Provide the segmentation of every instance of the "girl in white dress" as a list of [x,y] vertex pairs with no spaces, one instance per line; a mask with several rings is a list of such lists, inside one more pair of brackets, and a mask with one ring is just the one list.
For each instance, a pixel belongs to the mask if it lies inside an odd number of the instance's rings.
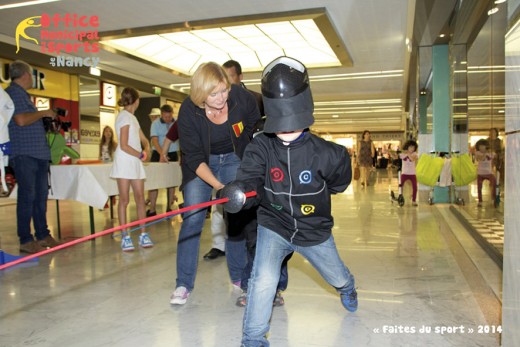
[[[124,108],[118,115],[115,124],[116,133],[119,140],[119,144],[116,149],[110,177],[117,179],[120,201],[118,208],[118,216],[120,225],[127,224],[126,212],[129,201],[130,186],[132,188],[137,209],[138,220],[146,218],[144,192],[144,181],[146,177],[142,161],[145,161],[150,148],[149,142],[144,135],[134,114],[139,105],[139,93],[133,88],[127,87],[122,92],[118,105]],[[148,234],[142,227],[139,239],[139,245],[144,248],[152,247],[153,244]],[[131,239],[126,230],[123,233],[121,246],[123,251],[133,251],[134,247]]]

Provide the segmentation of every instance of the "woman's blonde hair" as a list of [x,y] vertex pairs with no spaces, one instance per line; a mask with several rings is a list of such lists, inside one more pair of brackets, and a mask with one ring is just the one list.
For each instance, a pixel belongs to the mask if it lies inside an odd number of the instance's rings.
[[219,64],[212,62],[208,62],[200,65],[196,70],[192,77],[191,84],[190,98],[194,104],[200,107],[204,107],[204,104],[207,98],[217,86],[221,82],[225,83],[226,87],[230,88],[231,85],[225,71]]

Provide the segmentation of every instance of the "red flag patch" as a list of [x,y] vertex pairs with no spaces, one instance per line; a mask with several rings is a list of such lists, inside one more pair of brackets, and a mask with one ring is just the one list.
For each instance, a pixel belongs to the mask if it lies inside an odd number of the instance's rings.
[[232,127],[237,138],[240,136],[243,130],[243,124],[241,120],[240,122],[233,124]]

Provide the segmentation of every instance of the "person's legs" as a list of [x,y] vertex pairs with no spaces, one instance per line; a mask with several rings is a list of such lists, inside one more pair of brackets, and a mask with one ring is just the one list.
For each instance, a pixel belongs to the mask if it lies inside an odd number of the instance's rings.
[[158,190],[156,189],[154,190],[150,190],[149,189],[148,194],[149,206],[150,204],[149,210],[144,214],[152,217],[153,213],[156,213],[156,206],[158,194]]
[[255,260],[251,277],[248,288],[247,303],[244,315],[242,343],[243,346],[269,346],[266,336],[269,330],[269,322],[271,315],[277,285],[279,281],[281,264],[284,258],[293,251],[291,244],[274,232],[260,225],[259,224]]
[[362,185],[366,187],[367,186],[367,182],[368,168],[365,166],[360,166],[360,181]]
[[126,179],[118,178],[117,183],[119,195],[118,216],[119,225],[123,225],[127,223],[126,214],[129,201],[130,180]]
[[11,163],[15,172],[16,179],[18,187],[17,206],[16,212],[17,216],[17,232],[19,239],[21,245],[34,241],[34,237],[32,236],[30,224],[33,213],[33,208],[36,197],[36,177],[38,170],[37,160],[27,156],[17,156],[11,159]]
[[282,263],[280,277],[277,289],[279,291],[284,291],[287,289],[288,285],[288,262],[291,258],[293,254],[294,253],[291,253],[285,257]]
[[257,234],[258,227],[256,217],[257,209],[259,208],[255,207],[250,210],[255,214],[254,222],[248,223],[244,229],[244,233],[246,242],[247,260],[246,265],[244,269],[242,275],[241,284],[241,288],[245,294],[248,289],[248,284],[251,274],[254,262],[256,250]]
[[478,175],[477,178],[477,183],[478,201],[480,203],[482,203],[482,187],[484,179],[485,179],[483,175]]
[[202,257],[206,260],[212,260],[225,255],[225,249],[226,227],[223,215],[223,209],[222,205],[213,205],[212,208],[211,218],[210,223],[210,227],[212,235],[212,248]]
[[417,183],[416,176],[414,175],[401,174],[401,190],[404,194],[404,188],[406,181],[410,181],[411,187],[412,185],[412,203],[414,203],[416,202],[417,190]]
[[[350,272],[341,259],[337,251],[337,249],[332,234],[328,240],[318,245],[309,247],[297,247],[297,251],[301,253],[316,269],[327,282],[334,287],[342,295],[350,295],[353,291],[355,294],[355,284],[354,277]],[[355,308],[346,308],[350,311],[355,311],[357,308],[357,295],[356,298]]]
[[412,186],[412,202],[416,202],[417,192],[417,182],[416,175],[410,175],[410,179]]
[[[137,215],[139,220],[146,218],[145,204],[144,193],[144,179],[134,179],[130,181],[130,183],[134,196],[135,203],[136,205]],[[145,228],[142,228],[141,232],[144,232]]]
[[229,239],[229,237],[226,241],[226,258],[231,281],[237,288],[241,288],[241,282],[244,271],[247,264],[247,258],[246,243],[245,239],[239,240]]
[[[154,190],[149,190],[148,193],[148,198],[146,202],[145,203],[146,206],[147,202],[150,206],[148,210],[147,212],[146,210],[145,216],[152,216],[156,215],[156,207],[158,194],[158,190],[156,189]],[[160,161],[160,157],[159,153],[155,150],[153,150],[151,155],[150,162],[158,162]]]
[[[127,224],[127,207],[129,203],[129,195],[131,180],[118,178],[117,180],[118,190],[120,198],[120,202],[118,206],[118,216],[119,224],[123,225]],[[130,235],[128,235],[128,229],[126,228],[122,230],[121,247],[123,251],[128,252],[133,251],[134,247]]]
[[[189,291],[193,290],[197,268],[201,233],[205,219],[206,208],[203,208],[185,212],[183,216],[183,222],[179,234],[177,248],[177,272],[176,287],[184,287]],[[186,184],[183,190],[184,200],[184,206],[187,207],[206,202],[210,199],[212,187],[197,177]]]
[[[228,219],[227,225],[226,256],[229,271],[232,282],[237,283],[241,280],[242,275],[247,262],[247,253],[245,239],[245,235],[243,229],[250,220],[250,214],[246,211],[242,211],[236,214],[226,214]],[[240,165],[240,159],[233,152],[225,155],[214,155],[210,156],[210,167],[220,181],[225,185],[235,180],[237,171]]]
[[[33,223],[35,231],[35,236],[37,240],[42,240],[51,235],[48,229],[46,214],[47,210],[48,191],[49,189],[48,183],[49,167],[49,161],[35,159],[37,166],[37,170],[35,174],[35,198],[33,204]],[[54,245],[48,245],[53,247]]]
[[167,199],[169,204],[168,205],[166,209],[166,212],[170,212],[171,211],[171,207],[174,203],[178,201],[178,199],[175,192],[176,192],[176,187],[170,187],[172,188],[167,188],[168,199]]
[[211,226],[212,238],[212,248],[216,248],[225,253],[226,226],[223,215],[223,210],[222,205],[214,205],[212,208],[211,220],[210,222]]
[[[137,214],[139,220],[146,218],[146,212],[144,184],[144,179],[134,179],[130,181],[136,206]],[[153,243],[145,229],[142,223],[141,225],[141,233],[139,236],[139,245],[144,248],[149,248],[153,247]]]
[[494,175],[492,174],[486,175],[489,182],[491,194],[491,201],[495,201],[496,195],[496,179]]

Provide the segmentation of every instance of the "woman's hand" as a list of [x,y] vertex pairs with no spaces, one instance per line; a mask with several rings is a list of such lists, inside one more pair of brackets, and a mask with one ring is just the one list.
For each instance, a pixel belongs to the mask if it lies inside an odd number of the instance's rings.
[[169,162],[169,158],[168,158],[167,154],[161,154],[160,157],[160,162],[164,163],[168,163]]

